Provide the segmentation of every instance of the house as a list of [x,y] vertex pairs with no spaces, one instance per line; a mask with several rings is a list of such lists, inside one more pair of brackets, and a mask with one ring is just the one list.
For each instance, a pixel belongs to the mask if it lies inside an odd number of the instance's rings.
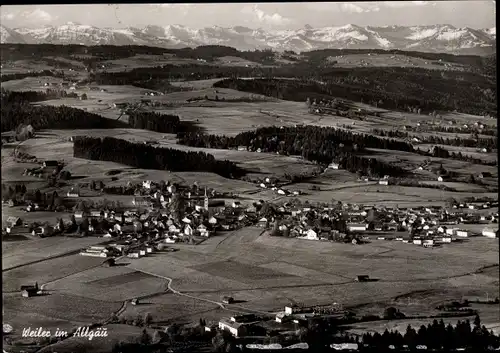
[[465,230],[457,230],[456,235],[459,237],[467,237],[469,236],[469,232]]
[[498,238],[498,230],[495,230],[497,231],[490,229],[486,228],[482,230],[482,235],[489,238]]
[[418,238],[414,238],[413,240],[413,244],[418,245],[422,245],[422,239]]
[[38,283],[35,283],[35,285],[27,285],[21,286],[21,295],[24,297],[32,297],[37,295],[39,291]]
[[207,237],[209,236],[209,232],[206,226],[202,224],[197,227],[197,230],[200,235],[200,236]]
[[443,182],[444,180],[445,179],[441,176],[440,175],[437,179],[438,182]]
[[305,236],[301,237],[302,239],[313,240],[319,240],[317,232],[316,232],[310,228],[305,234]]
[[166,244],[167,243],[172,244],[176,243],[176,240],[172,238],[168,237],[165,239]]
[[333,162],[329,164],[328,167],[330,169],[338,170],[339,168],[339,164],[335,163],[333,163]]
[[152,181],[148,180],[147,181],[143,181],[142,185],[143,187],[143,188],[147,189],[151,189],[152,183]]
[[6,222],[11,228],[16,226],[20,226],[22,223],[21,219],[19,217],[9,216]]
[[479,173],[478,177],[482,179],[483,178],[491,177],[492,175],[491,173],[487,172],[481,172],[483,173]]
[[213,226],[217,224],[217,220],[216,218],[212,216],[208,221],[209,224]]
[[229,296],[225,296],[222,298],[222,302],[225,304],[232,304],[234,302],[234,298]]
[[383,180],[379,180],[379,185],[389,185],[389,181],[386,179],[381,179]]
[[369,280],[369,276],[367,275],[358,275],[355,280],[355,281],[360,282],[368,282]]
[[434,240],[432,239],[427,239],[423,240],[423,246],[426,247],[433,247],[434,245]]
[[219,323],[219,329],[221,330],[230,332],[234,337],[240,337],[245,335],[247,331],[246,329],[246,325],[243,323],[238,323],[229,321],[231,320],[222,319]]
[[51,167],[56,168],[60,165],[59,164],[57,161],[51,160],[46,160],[48,161],[44,161],[42,167],[45,168],[49,168]]
[[232,207],[235,208],[240,208],[241,206],[241,202],[239,201],[235,201],[232,203]]
[[348,230],[352,232],[361,231],[366,231],[367,229],[367,224],[360,224],[348,223],[347,226]]
[[444,243],[451,243],[452,241],[452,240],[451,236],[442,236],[440,239],[441,242]]
[[80,196],[79,191],[75,190],[73,189],[75,188],[71,188],[67,193],[67,197],[78,197]]
[[457,230],[456,228],[450,228],[446,229],[446,234],[449,235],[455,235],[455,234]]
[[191,236],[193,235],[193,231],[192,227],[188,224],[186,224],[184,228],[184,234],[187,236]]
[[152,203],[150,198],[149,197],[141,196],[135,196],[133,199],[132,203],[134,206],[143,207],[152,207]]
[[258,224],[260,228],[261,227],[264,228],[266,227],[268,223],[268,219],[264,217],[260,219]]
[[238,151],[247,151],[247,147],[245,146],[238,146]]

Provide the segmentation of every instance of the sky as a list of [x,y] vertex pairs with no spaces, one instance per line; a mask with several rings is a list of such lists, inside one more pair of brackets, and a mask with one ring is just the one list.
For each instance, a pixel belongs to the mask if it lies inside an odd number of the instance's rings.
[[405,26],[447,24],[457,27],[488,28],[495,27],[495,1],[410,1],[346,2],[251,3],[149,4],[112,4],[70,5],[8,5],[0,7],[0,24],[11,28],[22,27],[36,28],[48,25],[56,26],[71,22],[100,27],[142,27],[148,25],[164,26],[178,24],[196,29],[218,25],[222,27],[243,26],[268,30],[298,29],[308,25],[313,27],[342,26],[348,24],[354,24],[362,26],[374,26],[397,25]]

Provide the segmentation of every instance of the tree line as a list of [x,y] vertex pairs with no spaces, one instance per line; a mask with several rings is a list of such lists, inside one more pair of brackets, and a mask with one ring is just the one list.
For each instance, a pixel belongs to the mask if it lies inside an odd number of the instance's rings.
[[403,138],[407,139],[416,138],[423,143],[446,145],[462,147],[487,148],[488,149],[497,149],[497,139],[493,138],[474,138],[468,139],[460,138],[456,137],[452,139],[436,135],[424,136],[419,136],[411,135],[407,132],[399,130],[394,130],[372,129],[371,132],[376,135],[384,137],[399,138]]
[[5,82],[13,80],[18,80],[23,79],[29,77],[53,76],[57,76],[50,70],[41,70],[43,71],[36,72],[20,73],[6,74],[2,74],[0,78],[0,82]]
[[[304,101],[309,97],[319,99],[330,99],[334,97],[355,101],[359,101],[387,109],[402,110],[408,105],[418,107],[423,111],[430,112],[436,110],[452,111],[457,110],[464,113],[480,115],[488,114],[497,116],[496,97],[488,92],[496,92],[495,80],[476,74],[468,73],[442,72],[431,70],[413,68],[383,67],[371,67],[349,69],[339,68],[318,70],[314,76],[302,76],[298,69],[294,77],[301,77],[300,80],[265,79],[241,80],[230,78],[215,83],[213,87],[234,89],[242,91],[270,96],[280,99],[296,101]],[[276,76],[283,76],[278,70]]]
[[[21,103],[17,99],[12,97],[21,93],[16,91],[11,97],[8,93],[5,97],[2,93],[1,120],[1,127],[2,131],[6,131],[15,130],[20,124],[31,125],[35,130],[52,128],[57,129],[113,128],[123,127],[127,125],[122,122],[104,118],[99,115],[82,110],[65,106],[35,106],[25,102]],[[35,98],[41,96],[31,96]]]
[[482,325],[479,316],[476,316],[472,328],[469,320],[459,321],[454,327],[450,324],[446,325],[442,319],[440,321],[434,320],[432,324],[422,325],[417,331],[409,324],[404,335],[396,330],[392,331],[386,330],[383,334],[375,333],[376,334],[364,333],[361,340],[371,348],[381,348],[386,349],[391,345],[400,348],[404,345],[413,350],[419,345],[424,345],[430,350],[450,350],[460,348],[484,350],[490,347],[497,348],[500,343],[499,337]]
[[283,154],[284,155],[299,155],[308,160],[326,164],[333,162],[339,163],[341,167],[353,172],[361,171],[366,174],[382,176],[387,174],[394,175],[401,175],[405,173],[402,168],[370,158],[358,156],[367,147],[372,147],[408,151],[413,151],[413,147],[409,144],[393,140],[383,139],[368,135],[360,134],[355,134],[351,132],[330,127],[308,126],[294,127],[268,127],[260,128],[254,131],[244,132],[232,137],[194,133],[177,134],[178,143],[195,147],[227,149],[243,146],[249,150]]
[[137,111],[133,112],[131,110],[128,114],[129,118],[129,124],[132,128],[143,129],[165,133],[178,133],[181,123],[179,116],[175,115],[165,114],[161,114],[154,112],[141,112]]
[[120,139],[110,137],[98,138],[79,136],[74,138],[74,157],[95,160],[116,162],[138,168],[166,170],[181,172],[186,171],[212,172],[228,178],[236,178],[245,175],[244,170],[238,167],[232,162],[226,160],[222,161],[216,160],[214,156],[203,152],[183,151],[167,148],[157,148],[143,144],[130,142]]

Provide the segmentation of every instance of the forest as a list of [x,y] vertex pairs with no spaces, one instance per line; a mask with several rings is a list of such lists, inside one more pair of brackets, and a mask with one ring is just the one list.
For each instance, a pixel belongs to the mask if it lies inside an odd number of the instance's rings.
[[418,345],[424,345],[430,350],[454,350],[458,348],[474,348],[474,351],[483,351],[490,347],[498,347],[500,342],[499,337],[482,325],[479,316],[476,317],[472,326],[469,320],[459,321],[454,327],[450,324],[446,325],[442,320],[438,321],[434,320],[432,324],[422,325],[417,331],[409,324],[404,335],[397,331],[390,331],[386,330],[383,334],[375,333],[376,334],[366,333],[362,336],[363,343],[368,345],[373,348],[382,348],[386,349],[391,345],[398,347],[405,345],[413,349]]
[[13,80],[19,80],[23,79],[27,77],[31,77],[52,76],[57,76],[50,70],[45,70],[37,72],[20,73],[6,74],[2,74],[0,80],[1,82],[5,82]]
[[360,171],[373,176],[394,175],[404,175],[405,171],[397,166],[381,162],[373,158],[359,157],[356,153],[365,152],[364,148],[371,147],[400,150],[410,152],[414,150],[410,144],[361,134],[355,134],[344,130],[340,130],[330,127],[305,126],[297,127],[265,127],[252,131],[240,133],[234,137],[190,133],[178,134],[178,143],[195,147],[226,149],[235,148],[239,146],[245,146],[250,151],[258,151],[276,153],[287,155],[300,155],[308,160],[324,164],[335,162],[340,164],[344,168],[352,172]]
[[129,110],[127,113],[129,117],[129,122],[130,127],[138,129],[143,129],[157,132],[178,134],[179,133],[193,133],[202,131],[202,128],[192,121],[181,121],[178,115],[163,114],[145,111],[135,111]]
[[370,104],[383,108],[403,111],[407,105],[420,108],[425,114],[435,110],[450,111],[457,110],[462,113],[496,116],[497,112],[496,101],[496,83],[492,80],[476,74],[445,72],[412,68],[372,68],[318,70],[317,77],[321,82],[314,81],[311,77],[305,80],[256,79],[252,80],[243,80],[232,78],[226,79],[216,82],[213,86],[219,88],[229,88],[241,91],[264,95],[286,100],[297,101],[304,101],[308,98],[315,99],[330,99],[334,97]]
[[104,118],[98,115],[79,109],[63,106],[37,106],[27,103],[31,100],[33,101],[51,96],[51,93],[46,95],[40,92],[7,92],[3,91],[1,102],[1,131],[7,131],[14,130],[21,124],[28,125],[32,125],[35,130],[52,128],[56,129],[115,128],[128,126],[124,123],[119,121]]
[[178,133],[181,125],[180,117],[176,115],[161,114],[154,112],[137,112],[139,111],[132,112],[132,111],[128,113],[129,119],[129,124],[132,128],[149,130],[158,132],[167,133]]
[[93,160],[108,161],[124,164],[138,168],[166,170],[177,172],[189,171],[210,172],[229,178],[238,178],[245,174],[244,170],[236,166],[233,162],[216,160],[213,155],[202,152],[188,152],[167,148],[157,148],[147,145],[138,143],[134,143],[119,139],[109,137],[101,138],[95,138],[82,136],[74,137],[74,157]]
[[497,138],[471,138],[467,139],[455,137],[456,138],[447,138],[437,135],[422,136],[418,136],[412,135],[407,132],[399,130],[394,130],[372,129],[371,132],[376,135],[384,137],[399,138],[418,138],[421,143],[437,144],[444,145],[463,147],[486,148],[489,150],[493,149],[497,149]]

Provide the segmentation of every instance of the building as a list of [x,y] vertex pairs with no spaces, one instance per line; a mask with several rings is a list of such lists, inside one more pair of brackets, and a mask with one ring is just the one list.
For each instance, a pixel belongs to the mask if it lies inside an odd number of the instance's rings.
[[469,236],[469,232],[465,230],[457,230],[456,235],[459,237],[467,237]]
[[197,230],[200,235],[200,236],[207,237],[209,236],[209,232],[206,226],[202,224],[197,227]]
[[355,280],[358,282],[368,282],[370,279],[368,275],[358,275]]
[[348,230],[352,232],[361,231],[366,231],[368,225],[366,224],[362,224],[348,223],[347,226]]
[[141,207],[152,207],[152,202],[150,198],[148,197],[140,196],[136,196],[135,198],[134,196],[132,203],[134,206]]
[[56,168],[60,165],[59,164],[57,161],[51,160],[46,160],[48,161],[44,161],[42,167],[45,168],[49,168],[51,167]]
[[379,180],[379,184],[382,185],[389,185],[389,181],[386,179],[381,179],[383,180]]
[[222,298],[222,302],[225,304],[232,304],[234,302],[234,298],[229,296],[225,296]]
[[339,168],[339,164],[335,163],[333,163],[333,162],[329,164],[328,167],[330,169],[338,170]]
[[246,329],[246,325],[244,323],[230,322],[232,321],[226,319],[222,319],[219,323],[219,329],[222,330],[230,332],[234,337],[240,337],[245,335],[247,331]]
[[71,188],[67,193],[67,197],[79,197],[80,195],[78,190],[74,190],[74,188]]
[[498,230],[494,230],[486,228],[487,229],[483,229],[482,234],[484,236],[490,238],[498,238]]
[[32,297],[37,295],[39,291],[38,283],[35,283],[35,285],[27,285],[21,286],[21,295],[24,297]]
[[445,179],[441,176],[440,175],[437,179],[438,182],[443,182],[444,180]]
[[209,207],[209,198],[208,198],[206,189],[205,187],[204,200],[204,210],[207,211],[208,211]]
[[11,228],[16,226],[20,226],[22,223],[21,219],[19,217],[9,216],[6,221],[7,225],[11,227]]

